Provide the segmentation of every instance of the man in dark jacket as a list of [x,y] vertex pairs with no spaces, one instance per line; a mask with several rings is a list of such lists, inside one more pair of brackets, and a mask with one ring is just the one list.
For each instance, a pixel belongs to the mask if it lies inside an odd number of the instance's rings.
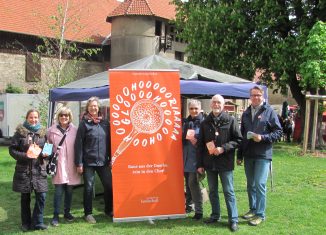
[[235,149],[240,145],[242,138],[237,121],[227,113],[223,111],[224,107],[224,98],[220,95],[216,95],[212,97],[210,106],[212,111],[202,123],[200,128],[200,132],[198,141],[197,162],[197,170],[201,175],[206,169],[209,189],[209,195],[212,211],[210,218],[204,222],[207,223],[214,223],[220,220],[221,216],[220,211],[220,205],[218,193],[218,177],[219,175],[222,185],[228,213],[228,219],[231,231],[238,231],[238,216],[236,199],[233,187],[233,175],[235,156]]
[[272,158],[272,143],[277,141],[282,136],[282,129],[277,115],[271,107],[264,102],[263,91],[260,87],[256,86],[250,90],[251,105],[243,114],[241,124],[241,132],[244,137],[244,139],[239,149],[237,159],[238,157],[237,164],[241,165],[244,157],[244,164],[247,181],[247,189],[249,201],[249,211],[242,218],[247,219],[249,224],[255,226],[259,225],[265,219],[266,197],[266,185],[270,166]]

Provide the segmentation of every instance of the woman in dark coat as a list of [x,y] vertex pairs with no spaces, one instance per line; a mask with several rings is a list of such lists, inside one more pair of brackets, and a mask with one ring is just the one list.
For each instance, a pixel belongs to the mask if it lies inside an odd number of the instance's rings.
[[86,106],[86,111],[78,128],[74,148],[75,146],[75,163],[78,173],[83,174],[84,184],[84,208],[85,220],[89,223],[95,224],[96,221],[92,214],[93,210],[92,204],[93,194],[93,189],[95,177],[95,172],[98,174],[104,189],[105,214],[111,217],[113,212],[112,177],[110,165],[111,160],[110,135],[109,122],[103,118],[99,110],[100,106],[99,97],[92,97],[88,99]]
[[[46,128],[41,126],[39,122],[39,111],[32,109],[27,112],[25,122],[17,126],[16,131],[12,139],[12,142],[9,148],[9,153],[16,161],[16,165],[13,180],[13,191],[21,193],[21,216],[22,224],[21,229],[25,231],[33,229],[40,230],[48,229],[47,228],[43,221],[43,214],[45,203],[46,193],[48,189],[47,180],[46,168],[42,153],[37,152],[33,155],[28,151],[31,145],[38,146],[42,149],[46,140]],[[33,213],[32,215],[30,204],[32,191],[35,191],[35,203]]]

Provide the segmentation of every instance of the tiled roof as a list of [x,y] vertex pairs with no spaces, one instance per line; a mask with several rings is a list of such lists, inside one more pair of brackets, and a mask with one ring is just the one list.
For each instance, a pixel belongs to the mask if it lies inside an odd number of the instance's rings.
[[[73,41],[85,42],[90,39],[99,45],[111,32],[111,24],[106,22],[107,16],[132,15],[148,15],[155,16],[167,19],[173,19],[175,15],[175,6],[170,4],[170,0],[126,0],[122,3],[116,0],[69,0],[69,9],[67,13],[68,19],[66,26],[65,39]],[[53,16],[58,15],[58,6],[60,3],[64,10],[67,0],[0,0],[0,31],[12,32],[30,35],[43,36],[55,38],[57,33],[50,29],[54,23]]]
[[111,12],[108,14],[107,21],[111,22],[112,18],[117,16],[132,15],[145,15],[143,16],[149,15],[167,19],[173,19],[175,15],[175,6],[171,4],[170,3],[171,0],[126,0],[122,3],[116,8]]
[[[55,32],[49,28],[55,21],[50,17],[58,15],[58,5],[60,4],[64,7],[67,1],[63,0],[0,0],[0,31],[12,32],[24,34],[50,37],[55,38]],[[99,45],[111,31],[111,24],[107,23],[106,20],[107,14],[120,4],[115,0],[69,0],[68,20],[66,26],[65,38],[68,40],[84,42],[90,39]]]

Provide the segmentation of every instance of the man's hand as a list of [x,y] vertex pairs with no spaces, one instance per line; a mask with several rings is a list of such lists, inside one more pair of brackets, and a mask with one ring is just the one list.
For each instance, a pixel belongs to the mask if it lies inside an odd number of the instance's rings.
[[191,143],[191,144],[195,146],[197,142],[197,140],[194,136],[194,138],[189,140]]
[[241,166],[243,161],[239,159],[237,159],[237,165],[240,166]]
[[205,168],[201,167],[197,169],[197,171],[199,174],[203,174],[205,170],[203,169]]
[[213,154],[217,156],[223,153],[224,153],[224,149],[222,147],[219,147],[215,148],[215,149]]
[[260,142],[262,139],[261,135],[260,134],[256,134],[253,136],[253,140],[256,142]]

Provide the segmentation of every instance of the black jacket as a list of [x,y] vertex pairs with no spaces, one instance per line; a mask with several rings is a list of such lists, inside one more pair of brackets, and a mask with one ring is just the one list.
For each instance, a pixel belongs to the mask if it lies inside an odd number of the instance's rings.
[[85,116],[80,123],[77,132],[75,143],[75,166],[103,166],[107,165],[111,161],[110,132],[110,128],[108,120],[101,120],[98,124],[94,123],[91,119],[87,119]]
[[31,193],[33,189],[37,192],[47,192],[48,188],[47,180],[47,176],[45,168],[45,163],[42,155],[35,159],[28,158],[26,153],[30,145],[28,139],[31,138],[35,144],[38,144],[42,149],[46,140],[46,128],[42,128],[38,131],[34,133],[25,128],[23,125],[18,125],[15,133],[12,139],[12,142],[9,148],[9,152],[12,157],[16,160],[16,164],[13,179],[13,191],[17,192],[26,193]]
[[[220,172],[234,170],[235,150],[240,144],[242,140],[242,136],[239,129],[239,126],[235,118],[224,112],[223,112],[217,117],[214,116],[212,111],[205,120],[201,124],[198,143],[197,154],[197,168],[203,167],[207,170],[222,171]],[[224,151],[223,154],[217,155],[210,155],[206,146],[206,143],[213,140],[216,147],[223,147]]]

